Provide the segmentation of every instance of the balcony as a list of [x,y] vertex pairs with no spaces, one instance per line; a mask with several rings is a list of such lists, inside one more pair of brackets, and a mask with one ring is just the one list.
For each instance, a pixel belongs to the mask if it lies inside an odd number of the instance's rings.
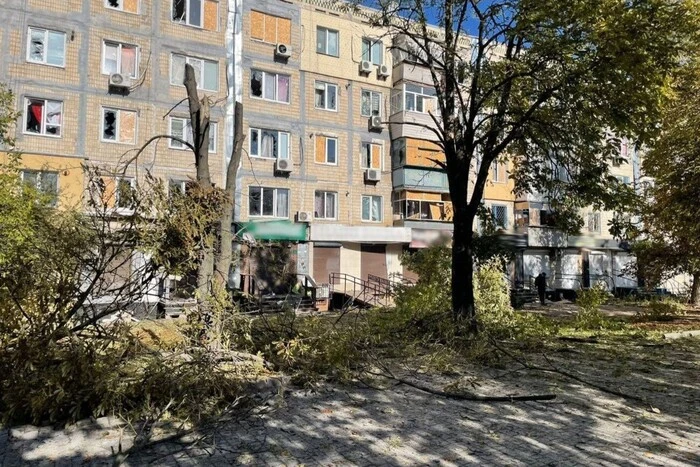
[[443,171],[423,169],[402,168],[393,171],[393,187],[396,189],[418,189],[421,191],[427,191],[445,193],[449,193],[449,188],[447,176]]
[[447,201],[417,200],[404,199],[394,201],[393,210],[396,222],[404,223],[412,221],[421,222],[451,223],[453,216],[453,207],[451,202]]

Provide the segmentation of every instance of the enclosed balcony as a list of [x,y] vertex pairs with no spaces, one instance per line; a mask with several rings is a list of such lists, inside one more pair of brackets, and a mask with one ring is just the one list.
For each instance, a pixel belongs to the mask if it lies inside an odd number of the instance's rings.
[[393,187],[396,189],[417,189],[421,191],[426,191],[444,193],[449,193],[449,188],[447,175],[444,171],[419,168],[404,168],[393,170]]
[[402,199],[394,201],[394,211],[395,221],[402,223],[413,221],[422,222],[433,222],[450,223],[453,218],[453,210],[452,203],[448,201],[428,200]]

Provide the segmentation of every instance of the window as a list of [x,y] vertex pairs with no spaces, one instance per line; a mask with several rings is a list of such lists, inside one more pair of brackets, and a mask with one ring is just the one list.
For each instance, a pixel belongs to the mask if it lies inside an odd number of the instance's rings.
[[182,195],[188,192],[191,188],[193,182],[189,180],[182,180],[170,179],[168,183],[169,192],[169,196],[174,196],[172,195],[178,194]]
[[588,213],[587,218],[587,228],[589,232],[600,232],[600,213]]
[[25,132],[50,136],[61,136],[63,102],[43,99],[28,98],[25,102]]
[[337,86],[333,84],[316,81],[315,84],[315,108],[336,111],[337,109]]
[[630,177],[628,176],[624,176],[616,175],[615,177],[619,182],[623,184],[628,185],[630,184]]
[[[185,118],[171,117],[170,120],[170,135],[184,140],[193,145],[194,145],[193,134],[190,120]],[[209,153],[216,153],[217,129],[217,124],[214,122],[210,122],[209,135]],[[182,143],[171,139],[169,141],[169,147],[175,149],[190,149]]]
[[369,61],[376,65],[383,65],[383,44],[381,41],[364,38],[362,41],[362,61]]
[[105,7],[111,9],[133,13],[138,13],[138,0],[105,0]]
[[491,168],[491,172],[492,182],[497,183],[506,183],[506,167],[503,163],[498,163],[498,161],[493,161]]
[[381,222],[383,217],[382,214],[382,197],[378,196],[362,195],[362,221],[371,222]]
[[122,177],[116,179],[115,200],[115,206],[118,208],[132,208],[136,200],[136,186],[135,179],[130,177]]
[[364,117],[381,116],[381,93],[367,90],[362,90],[361,99],[361,115]]
[[136,135],[136,112],[110,108],[103,108],[102,129],[102,140],[106,141],[129,144],[134,144]]
[[382,146],[380,144],[370,143],[361,143],[361,167],[364,169],[381,169],[382,150]]
[[58,194],[58,172],[28,170],[21,170],[21,180],[27,185],[41,192],[47,196],[49,205],[54,206],[56,205]]
[[251,27],[251,38],[273,44],[281,43],[290,44],[291,40],[291,19],[279,17],[256,11],[251,11],[250,17]]
[[269,158],[276,159],[289,159],[290,155],[290,150],[289,146],[290,136],[289,132],[284,132],[273,130],[250,128],[250,145],[249,152],[251,157]]
[[250,186],[249,189],[249,216],[276,217],[285,218],[289,218],[289,189],[258,187]]
[[316,148],[315,163],[337,165],[337,145],[338,143],[337,138],[320,135],[316,137]]
[[507,207],[503,205],[492,205],[491,210],[494,222],[497,228],[507,228],[508,224]]
[[338,31],[333,30],[322,27],[317,27],[317,38],[316,42],[317,44],[316,52],[321,54],[330,55],[335,57],[339,57],[339,35]]
[[65,33],[38,28],[34,28],[30,27],[28,33],[27,61],[34,63],[44,64],[61,67],[65,67],[65,59],[66,37]]
[[405,86],[405,110],[424,113],[433,112],[437,109],[436,102],[436,94],[434,89],[429,87],[419,86],[407,83]]
[[250,86],[251,96],[277,102],[289,103],[290,99],[289,92],[290,80],[290,76],[273,73],[257,70],[251,70],[251,79]]
[[218,62],[204,59],[197,58],[176,54],[172,54],[171,65],[170,83],[173,85],[184,85],[185,64],[189,64],[193,67],[198,89],[213,91],[217,91],[219,87],[219,69]]
[[204,14],[203,7],[203,0],[173,0],[172,7],[172,17],[173,21],[178,22],[192,26],[202,27]]
[[104,41],[103,46],[103,53],[102,74],[120,73],[128,76],[134,78],[138,77],[138,49],[136,46],[123,44],[115,42]]
[[318,219],[336,219],[337,215],[336,211],[337,203],[337,192],[319,191],[315,191],[314,217]]

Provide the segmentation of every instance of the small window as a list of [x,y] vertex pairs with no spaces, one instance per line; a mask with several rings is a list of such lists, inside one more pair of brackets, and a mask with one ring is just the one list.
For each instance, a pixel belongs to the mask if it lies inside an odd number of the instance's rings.
[[381,222],[383,217],[382,202],[382,197],[380,196],[362,195],[362,221],[371,222]]
[[317,53],[338,57],[339,55],[339,35],[338,31],[322,27],[317,27]]
[[118,208],[133,208],[136,201],[136,182],[134,178],[128,177],[121,177],[116,179],[115,200],[115,206]]
[[369,61],[376,65],[383,65],[383,43],[380,41],[367,38],[362,39],[362,61]]
[[329,83],[317,81],[315,84],[315,108],[336,111],[337,109],[337,86]]
[[361,148],[361,167],[364,169],[381,169],[382,155],[382,147],[380,144],[372,143],[362,143]]
[[203,23],[204,9],[203,11],[204,0],[172,0],[172,20],[184,24],[197,27],[202,27]]
[[506,229],[508,225],[507,207],[503,205],[492,205],[491,210],[494,222],[497,227]]
[[268,217],[289,218],[289,189],[261,187],[251,187],[249,189],[249,216],[254,217]]
[[61,136],[63,104],[61,101],[42,99],[29,98],[25,100],[25,132],[28,133],[59,137]]
[[106,8],[127,12],[134,13],[138,13],[138,8],[139,0],[105,0],[104,4]]
[[171,85],[184,86],[185,64],[189,64],[193,67],[196,81],[197,81],[197,89],[212,91],[218,91],[219,87],[219,62],[176,54],[172,54],[171,61],[171,68],[170,81]]
[[188,192],[191,188],[194,183],[190,180],[183,180],[169,179],[168,186],[169,196],[172,196],[176,194],[183,195]]
[[289,153],[290,149],[289,145],[290,137],[290,133],[273,130],[250,128],[250,143],[249,152],[251,157],[267,158],[274,159],[290,159]]
[[324,164],[337,165],[337,151],[338,142],[337,138],[321,136],[317,137],[317,143],[316,151],[317,153],[315,161],[318,163]]
[[364,117],[381,116],[381,93],[367,90],[362,90],[361,101],[361,115]]
[[251,97],[264,99],[277,102],[288,103],[290,98],[289,94],[290,80],[290,76],[257,70],[251,70],[251,76],[250,87]]
[[102,73],[107,74],[120,73],[133,78],[138,77],[138,48],[133,45],[128,45],[115,42],[105,41],[103,44],[103,54]]
[[600,213],[588,213],[587,218],[587,228],[589,232],[595,233],[600,232]]
[[[170,135],[184,140],[194,146],[193,133],[190,120],[185,118],[171,117],[170,120]],[[217,131],[217,123],[213,122],[210,122],[209,135],[209,153],[216,153]],[[182,142],[170,139],[169,142],[169,148],[188,150],[190,149],[185,145]]]
[[506,166],[502,163],[497,162],[499,161],[494,161],[491,166],[491,178],[492,182],[497,183],[504,183],[507,181]]
[[28,31],[27,61],[34,63],[43,64],[60,67],[65,67],[66,34],[62,32],[30,27]]
[[318,219],[337,219],[337,192],[321,191],[315,191],[314,217]]
[[136,135],[136,112],[110,108],[103,108],[102,129],[102,140],[104,141],[131,144],[135,143]]
[[27,185],[43,193],[47,198],[49,206],[55,206],[58,198],[58,173],[49,171],[21,170],[21,180]]

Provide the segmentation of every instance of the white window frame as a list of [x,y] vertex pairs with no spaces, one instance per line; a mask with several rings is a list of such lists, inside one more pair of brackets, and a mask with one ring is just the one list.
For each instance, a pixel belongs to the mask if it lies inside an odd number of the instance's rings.
[[[27,30],[26,53],[26,61],[35,64],[40,64],[60,68],[65,68],[66,58],[67,39],[65,32],[51,29],[30,26]],[[63,52],[62,61],[61,65],[48,63],[48,39],[49,33],[55,33],[63,36]],[[31,53],[32,31],[44,33],[44,51],[42,60],[35,60],[31,58]]]
[[[64,112],[64,102],[62,101],[51,99],[30,97],[28,96],[24,98],[24,112],[23,133],[28,135],[49,137],[54,138],[62,138],[63,134]],[[44,101],[44,111],[40,129],[40,132],[32,132],[27,130],[28,107],[31,100]],[[61,107],[60,118],[60,123],[57,125],[55,124],[51,125],[59,128],[59,134],[57,135],[46,133],[46,119],[47,115],[46,112],[49,102],[56,103],[60,103]]]
[[[314,81],[314,106],[316,109],[329,111],[338,112],[338,86],[339,85],[323,81]],[[324,94],[324,106],[318,106],[316,102],[316,92],[322,90]],[[329,88],[334,88],[334,97],[335,107],[333,108],[329,107],[329,101],[330,103],[329,94],[330,96]]]
[[102,69],[101,71],[103,75],[110,75],[111,72],[106,71],[106,52],[108,45],[114,46],[115,44],[118,48],[117,55],[117,73],[125,74],[122,68],[122,49],[125,47],[135,49],[135,68],[133,74],[126,75],[131,78],[138,78],[139,74],[139,62],[140,50],[138,46],[133,44],[123,43],[118,41],[108,40],[104,39],[102,43],[102,64],[101,62]]
[[[331,28],[321,26],[317,26],[316,31],[316,53],[333,57],[339,57],[340,53],[340,48],[339,31]],[[329,43],[328,38],[330,33],[336,33],[337,54],[329,53],[328,48]],[[325,32],[324,48],[321,52],[318,47],[318,36],[321,31]]]
[[[249,217],[256,218],[289,218],[289,214],[291,202],[291,190],[287,188],[270,187],[260,186],[249,186],[248,196],[249,194],[248,213]],[[264,194],[265,190],[273,190],[273,215],[263,215]],[[260,214],[251,214],[250,206],[251,190],[260,190]],[[280,216],[278,213],[278,193],[281,189],[287,192],[287,216]]]
[[[169,119],[169,135],[174,137],[172,127],[173,121],[178,120],[183,122],[183,135],[182,139],[193,145],[194,145],[193,139],[193,135],[190,120],[189,118],[181,117],[173,117],[172,115]],[[218,125],[217,122],[210,122],[209,135],[210,141],[208,153],[212,154],[216,153],[218,136],[217,129]],[[170,149],[181,150],[191,150],[187,146],[183,145],[178,141],[169,138],[168,146]],[[187,130],[189,127],[189,133]]]
[[112,10],[119,11],[131,14],[139,14],[140,10],[140,5],[141,1],[137,0],[137,4],[135,13],[127,10],[124,10],[124,4],[125,0],[119,0],[119,6],[115,7],[110,5],[110,0],[104,0],[104,4],[105,8]]
[[[21,181],[25,184],[25,173],[33,173],[37,175],[36,179],[36,183],[33,188],[42,193],[46,195],[50,194],[53,198],[49,204],[51,206],[55,206],[58,200],[58,196],[60,192],[60,176],[58,171],[48,170],[26,169],[21,169],[20,174]],[[46,193],[42,188],[42,178],[45,176],[43,175],[51,173],[56,175],[56,193]]]
[[[217,92],[220,86],[219,82],[220,64],[217,60],[214,60],[186,55],[177,53],[171,53],[170,64],[170,84],[173,86],[184,87],[183,82],[177,82],[175,79],[175,74],[173,71],[176,56],[184,58],[184,63],[192,65],[192,62],[197,61],[201,62],[199,69],[200,69],[200,76],[195,76],[198,90],[204,90],[213,92]],[[205,63],[213,64],[216,65],[216,88],[205,88]],[[184,65],[183,67],[182,75],[184,81]],[[196,67],[193,67],[196,72]]]
[[[137,140],[138,120],[137,112],[133,110],[123,109],[112,107],[102,107],[101,118],[101,124],[100,141],[108,143],[121,144],[127,144],[131,145],[135,144]],[[119,137],[121,126],[121,112],[126,112],[133,113],[135,117],[134,140],[133,142],[125,142],[120,140]],[[104,138],[105,121],[104,119],[105,111],[112,111],[116,112],[117,116],[115,124],[115,132],[116,138],[112,140]]]
[[190,4],[192,0],[181,0],[185,2],[185,20],[178,20],[174,18],[175,8],[175,4],[176,0],[171,0],[171,21],[175,23],[201,29],[204,28],[204,20],[205,22],[204,13],[204,6],[205,0],[195,0],[200,2],[200,16],[201,24],[198,25],[190,23],[190,17],[189,13],[190,9]]
[[[384,45],[382,41],[378,39],[374,39],[369,37],[363,37],[361,47],[361,59],[370,61],[373,65],[380,66],[384,64]],[[379,43],[381,47],[381,51],[379,54],[378,61],[375,61],[376,58],[374,52],[374,45]],[[368,55],[366,59],[363,53],[362,48],[364,48],[365,44],[368,44]]]
[[[497,228],[507,229],[509,225],[509,221],[508,206],[504,204],[492,203],[490,207],[490,211],[493,218],[495,224]],[[495,208],[502,208],[504,211],[504,225],[499,224],[496,217],[495,212]]]
[[[383,145],[381,144],[369,141],[363,141],[361,144],[361,150],[360,167],[363,169],[371,169],[382,170],[383,166],[383,160],[384,156],[383,151]],[[379,147],[380,152],[379,163],[380,161],[379,167],[371,167],[372,151],[373,146]],[[365,158],[368,155],[364,152],[366,146],[368,146],[370,152],[369,155],[370,163],[368,166],[364,166]]]
[[[373,99],[375,95],[378,96],[378,101],[379,107],[377,116],[382,116],[382,104],[383,96],[381,92],[371,90],[367,89],[362,89],[361,94],[360,106],[361,112],[361,117],[370,117],[374,116],[372,107],[373,105],[374,99]],[[369,94],[370,110],[369,114],[364,113],[362,107],[362,100],[365,93]]]
[[[601,233],[601,216],[600,212],[590,212],[587,214],[586,225],[587,231],[590,233]],[[591,229],[591,222],[592,218],[595,225],[596,229]]]
[[[291,159],[291,136],[289,132],[263,128],[257,128],[251,127],[249,130],[249,155],[253,158],[273,160],[287,159]],[[278,150],[278,154],[273,157],[268,157],[261,155],[260,145],[262,144],[262,132],[277,132]],[[284,136],[287,140],[287,153],[283,155],[280,151],[280,142]],[[253,133],[257,133],[258,146],[257,153],[254,153],[252,146],[253,140]]]
[[[384,208],[383,197],[379,195],[361,195],[361,220],[364,222],[379,223],[383,222],[384,213],[383,212]],[[380,201],[379,218],[378,220],[371,220],[372,214],[372,204],[373,198],[379,198]],[[363,207],[365,198],[369,198],[369,217],[367,220],[364,216]]]
[[[493,183],[497,183],[500,184],[506,183],[507,179],[507,175],[505,179],[501,179],[499,176],[502,163],[500,163],[496,160],[494,160],[492,164],[491,171],[491,179]],[[506,171],[504,167],[504,172]],[[478,166],[477,169],[478,171]]]
[[188,184],[193,183],[192,180],[181,179],[173,178],[168,179],[168,195],[169,197],[174,194],[173,190],[173,186],[177,186],[176,190],[182,194],[186,193],[188,188]]
[[[316,162],[317,164],[337,166],[338,164],[338,155],[339,151],[338,142],[338,138],[330,136],[324,136],[324,162]],[[329,141],[335,141],[335,162],[329,162]]]
[[[437,96],[425,93],[425,89],[433,89],[428,86],[424,86],[414,85],[421,88],[421,92],[411,91],[407,90],[407,84],[404,84],[403,89],[402,110],[405,111],[418,113],[425,114],[429,114],[425,109],[424,101],[427,99],[432,99],[434,103],[435,110],[437,111],[438,104],[437,100]],[[414,109],[408,109],[406,103],[406,99],[409,94],[413,96],[414,104]],[[418,104],[419,98],[420,96],[422,110],[418,110]]]
[[[338,220],[338,192],[325,190],[315,190],[314,195],[314,218],[324,220]],[[328,200],[329,196],[332,196],[333,200],[332,207],[333,205],[333,216],[327,216],[325,211],[321,216],[317,215],[316,208],[316,197],[320,194],[324,199],[324,207],[327,212]]]
[[119,210],[130,210],[130,208],[126,206],[119,206],[119,185],[121,181],[127,181],[131,186],[131,190],[135,191],[137,187],[136,184],[136,179],[133,177],[123,176],[125,177],[115,177],[114,182],[114,207]]
[[[290,104],[291,100],[291,75],[287,75],[282,73],[269,72],[261,69],[251,69],[250,71],[249,88],[250,98],[263,100],[271,102],[286,104]],[[262,73],[262,79],[261,96],[254,96],[252,90],[252,78],[254,72],[258,72]],[[278,81],[280,76],[287,77],[289,83],[287,101],[279,100],[279,83]],[[264,97],[265,91],[265,81],[274,75],[275,83],[275,99],[271,99]]]

